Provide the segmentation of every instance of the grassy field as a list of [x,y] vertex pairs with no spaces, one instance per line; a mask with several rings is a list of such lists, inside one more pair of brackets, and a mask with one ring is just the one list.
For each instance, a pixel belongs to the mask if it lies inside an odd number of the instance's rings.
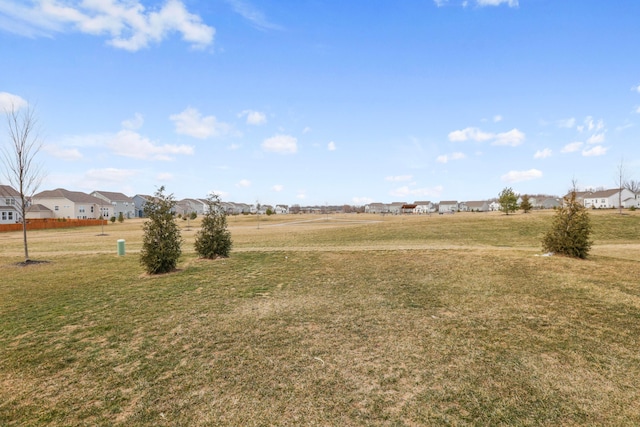
[[[494,213],[391,217],[356,215],[247,217],[229,218],[234,247],[231,258],[212,261],[198,260],[192,246],[199,221],[181,221],[184,254],[175,273],[153,277],[145,275],[137,257],[142,242],[141,220],[132,220],[101,227],[31,232],[29,236],[31,258],[48,262],[21,268],[21,233],[0,233],[0,426],[151,425],[155,426],[372,425],[395,426],[450,425],[640,425],[640,213],[592,212],[594,247],[587,261],[542,255],[540,239],[552,221],[552,211],[506,216]],[[125,238],[127,254],[118,258],[116,240]]]

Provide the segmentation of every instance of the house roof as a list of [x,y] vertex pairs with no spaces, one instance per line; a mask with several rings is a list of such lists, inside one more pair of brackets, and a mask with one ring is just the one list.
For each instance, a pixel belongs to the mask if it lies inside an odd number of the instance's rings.
[[414,204],[419,205],[429,205],[433,203],[429,201],[428,201],[415,201]]
[[40,199],[51,198],[55,198],[66,199],[72,202],[77,203],[86,203],[102,205],[106,202],[101,199],[82,192],[72,191],[64,189],[59,188],[54,190],[49,190],[41,192],[33,196],[34,200]]
[[129,197],[122,193],[117,192],[101,191],[96,190],[93,193],[99,194],[107,199],[112,202],[124,201],[125,202],[132,202],[132,198]]
[[458,202],[456,201],[440,201],[440,205],[457,205]]
[[466,207],[481,207],[485,205],[489,205],[487,201],[469,201],[464,203],[468,206]]
[[49,208],[43,205],[39,204],[34,204],[27,208],[27,212],[53,212]]
[[584,196],[584,198],[607,198],[612,196],[620,192],[620,189],[610,189],[606,190],[598,191],[592,193],[587,196]]
[[16,197],[20,197],[20,193],[12,187],[7,185],[0,185],[0,196],[6,197],[7,196]]

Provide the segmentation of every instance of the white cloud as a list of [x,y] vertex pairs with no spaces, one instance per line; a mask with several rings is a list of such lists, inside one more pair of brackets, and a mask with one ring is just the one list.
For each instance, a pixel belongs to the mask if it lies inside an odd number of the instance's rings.
[[262,148],[266,151],[286,154],[287,153],[297,153],[297,140],[295,137],[288,135],[276,135],[272,137],[265,139],[262,144]]
[[276,192],[279,192],[283,191],[284,187],[283,185],[277,184],[273,186],[272,185],[272,190]]
[[494,135],[491,133],[484,132],[477,128],[471,127],[467,127],[467,128],[460,130],[453,131],[448,134],[448,139],[453,142],[460,142],[470,140],[481,142],[493,139]]
[[125,120],[122,122],[122,126],[127,129],[134,130],[140,129],[144,123],[144,119],[141,113],[135,113],[134,118]]
[[176,145],[166,144],[161,146],[155,144],[147,138],[137,133],[130,130],[122,130],[112,137],[106,144],[115,154],[127,157],[148,160],[172,160],[172,155],[192,155],[194,151],[193,147],[185,145]]
[[492,143],[492,145],[503,145],[510,146],[514,147],[520,145],[525,139],[525,134],[517,129],[515,128],[507,132],[496,134],[495,139]]
[[337,149],[336,146],[335,142],[331,141],[330,141],[327,146],[327,149],[330,151],[335,151]]
[[403,186],[393,190],[389,193],[391,196],[403,198],[404,197],[419,197],[423,196],[432,197],[438,197],[442,194],[443,190],[443,186],[438,186],[430,188],[412,188],[408,186]]
[[251,186],[251,181],[250,181],[246,179],[241,179],[236,185],[237,187],[244,188]]
[[303,134],[307,134],[307,133],[311,132],[312,129],[311,128],[307,126],[308,127],[305,127],[302,131]]
[[640,114],[640,106],[638,106],[635,111],[636,113]]
[[412,175],[400,175],[398,176],[387,176],[385,179],[385,181],[396,182],[401,182],[408,181],[412,180]]
[[588,149],[586,149],[582,151],[582,155],[586,157],[599,156],[606,154],[608,150],[608,148],[603,147],[599,145],[598,145]]
[[263,30],[280,30],[282,27],[269,21],[262,12],[247,1],[243,0],[226,0],[231,6],[234,11],[252,23],[256,27]]
[[447,163],[452,160],[458,160],[466,158],[465,154],[461,152],[455,152],[449,155],[441,155],[436,158],[436,162],[437,161],[441,163]]
[[183,112],[169,116],[170,120],[175,123],[177,133],[186,135],[201,139],[205,139],[211,137],[217,137],[228,134],[231,130],[231,126],[222,122],[218,122],[215,116],[207,116],[203,117],[197,109],[188,106]]
[[0,92],[0,112],[9,111],[13,110],[16,111],[28,105],[27,101],[20,96],[5,92]]
[[66,32],[77,31],[85,34],[108,37],[108,45],[130,51],[136,51],[147,47],[152,43],[159,43],[172,33],[177,33],[194,48],[203,48],[213,43],[215,29],[203,23],[199,16],[188,12],[183,2],[179,0],[168,0],[160,7],[151,8],[147,11],[140,0],[86,0],[81,2],[73,0],[40,0],[31,7],[7,5],[0,1],[0,10],[10,17],[13,22],[11,26],[4,26],[6,30],[28,36],[49,36],[56,32]]
[[258,126],[256,125],[261,125],[267,123],[267,119],[265,113],[257,111],[249,110],[244,110],[237,116],[242,117],[246,116],[246,124],[253,125]]
[[535,155],[534,153],[534,158],[537,159],[542,159],[550,157],[552,154],[552,150],[548,148],[544,148],[546,149],[536,151]]
[[307,197],[306,194],[305,190],[300,190],[296,196],[297,199],[303,200]]
[[584,120],[582,126],[578,126],[578,130],[581,132],[585,130],[585,129],[589,131],[590,132],[595,131],[597,132],[601,130],[605,127],[604,123],[602,119],[596,121],[592,116],[587,116]]
[[558,127],[563,128],[572,128],[574,127],[576,123],[576,119],[572,117],[572,118],[558,120],[556,123]]
[[474,127],[468,127],[464,129],[453,131],[448,134],[448,139],[452,142],[461,142],[470,140],[478,142],[492,141],[492,145],[503,145],[516,146],[521,144],[525,138],[525,134],[517,129],[513,129],[507,132],[493,134],[495,133],[486,132]]
[[357,206],[362,206],[371,203],[373,203],[373,199],[368,197],[353,197],[352,199],[352,203]]
[[636,86],[634,86],[633,85],[632,90],[637,92],[640,93],[640,85]]
[[43,150],[50,155],[56,158],[69,161],[74,161],[79,160],[83,158],[83,156],[77,148],[67,149],[61,148],[56,145],[43,145]]
[[225,191],[219,190],[212,190],[211,189],[210,194],[216,195],[220,197],[220,199],[226,199],[229,195],[230,193]]
[[501,180],[504,182],[512,183],[531,180],[536,179],[542,177],[542,172],[536,169],[532,169],[524,171],[510,171],[506,174],[501,176]]
[[518,7],[519,5],[518,0],[476,0],[478,6],[500,6],[501,4],[505,4],[509,6],[510,7]]
[[493,118],[493,122],[496,123],[501,122],[503,119],[504,118],[500,115],[495,115]]
[[600,134],[595,134],[588,138],[587,143],[588,144],[600,144],[604,142],[605,140],[605,134],[603,133],[598,133]]
[[573,142],[566,145],[561,149],[561,153],[567,153],[579,151],[582,148],[583,144],[582,142]]
[[231,143],[227,148],[228,150],[233,151],[237,150],[241,148],[241,144]]

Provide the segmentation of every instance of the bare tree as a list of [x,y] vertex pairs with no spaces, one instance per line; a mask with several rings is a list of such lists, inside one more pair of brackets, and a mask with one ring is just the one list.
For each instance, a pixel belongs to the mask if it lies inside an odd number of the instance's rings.
[[37,130],[37,121],[34,111],[28,106],[21,109],[12,104],[10,108],[5,110],[8,128],[9,143],[1,148],[2,161],[5,167],[4,173],[10,185],[20,193],[20,202],[19,211],[22,221],[25,262],[29,261],[29,256],[27,238],[27,226],[26,213],[30,197],[36,192],[44,177],[41,166],[34,161],[42,146]]
[[636,194],[640,193],[640,181],[638,180],[626,180],[623,187]]

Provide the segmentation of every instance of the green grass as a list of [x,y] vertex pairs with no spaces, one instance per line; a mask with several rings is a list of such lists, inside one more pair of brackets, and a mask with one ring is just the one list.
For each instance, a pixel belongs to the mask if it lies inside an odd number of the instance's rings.
[[[30,233],[32,257],[50,262],[20,268],[20,239],[13,234],[0,234],[0,425],[390,425],[632,425],[640,423],[640,284],[640,216],[594,212],[594,254],[587,260],[540,256],[539,238],[551,222],[551,212],[526,215],[461,214],[425,217],[380,217],[353,215],[303,224],[296,222],[308,216],[264,219],[260,226],[246,217],[229,219],[235,249],[230,258],[212,261],[197,260],[190,245],[196,228],[184,230],[185,252],[176,273],[154,277],[144,275],[136,253],[141,240],[139,221],[107,226],[108,236],[96,236],[98,228]],[[117,258],[115,241],[127,239],[127,256]],[[376,223],[344,222],[348,220],[381,220]]]

